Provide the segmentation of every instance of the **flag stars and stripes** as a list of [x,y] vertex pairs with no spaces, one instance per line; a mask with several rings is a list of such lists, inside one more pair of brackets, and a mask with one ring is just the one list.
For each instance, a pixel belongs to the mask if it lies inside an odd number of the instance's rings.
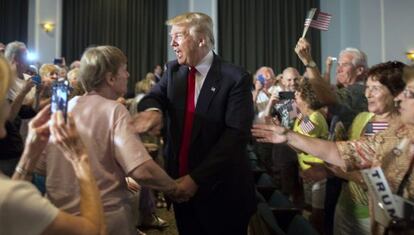
[[309,133],[316,128],[315,127],[315,126],[309,118],[308,116],[303,116],[305,115],[301,114],[302,113],[298,114],[298,118],[300,123],[300,127],[304,133],[308,134]]
[[[324,12],[318,11],[315,13],[316,16],[306,18],[304,26],[310,27],[322,30],[327,31],[331,20],[332,19],[332,15],[329,14]],[[310,16],[313,14],[309,14]]]
[[389,125],[388,122],[369,122],[366,126],[364,134],[366,136],[371,136],[388,128]]

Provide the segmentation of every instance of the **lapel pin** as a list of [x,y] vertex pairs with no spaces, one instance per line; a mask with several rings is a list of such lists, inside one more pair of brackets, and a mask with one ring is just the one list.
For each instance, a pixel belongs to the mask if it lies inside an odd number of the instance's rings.
[[215,87],[211,87],[211,91],[214,92],[215,92],[216,88]]

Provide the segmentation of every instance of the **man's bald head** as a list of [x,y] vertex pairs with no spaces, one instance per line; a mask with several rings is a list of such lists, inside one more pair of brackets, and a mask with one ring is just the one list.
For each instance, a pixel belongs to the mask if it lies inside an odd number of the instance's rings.
[[289,68],[284,69],[280,83],[283,89],[287,91],[293,91],[294,89],[294,83],[296,79],[300,77],[300,75],[296,68],[291,67],[287,67]]

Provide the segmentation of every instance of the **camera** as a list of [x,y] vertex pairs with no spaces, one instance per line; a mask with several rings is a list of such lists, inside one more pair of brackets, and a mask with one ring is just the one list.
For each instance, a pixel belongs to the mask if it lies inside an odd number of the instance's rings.
[[53,60],[53,64],[59,66],[59,67],[62,66],[64,61],[63,58],[56,58]]
[[295,98],[295,93],[292,91],[283,91],[279,92],[279,99],[282,100],[291,100]]
[[265,78],[261,73],[260,75],[258,75],[257,79],[263,86],[265,83]]
[[52,94],[51,99],[51,112],[54,113],[58,111],[62,111],[63,114],[66,122],[67,114],[67,107],[69,96],[70,89],[69,87],[69,83],[66,79],[62,81],[55,81],[52,86],[51,91]]
[[36,87],[40,86],[42,81],[41,82],[41,77],[39,75],[35,75],[31,77],[31,79],[36,86]]

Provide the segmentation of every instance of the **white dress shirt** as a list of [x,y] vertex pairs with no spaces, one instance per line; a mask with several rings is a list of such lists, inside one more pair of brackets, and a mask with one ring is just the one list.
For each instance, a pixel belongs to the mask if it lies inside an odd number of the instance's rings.
[[200,62],[200,63],[195,66],[196,70],[197,70],[196,75],[195,92],[194,97],[194,101],[195,107],[197,104],[197,100],[206,77],[211,67],[213,60],[214,56],[212,51],[210,51]]

